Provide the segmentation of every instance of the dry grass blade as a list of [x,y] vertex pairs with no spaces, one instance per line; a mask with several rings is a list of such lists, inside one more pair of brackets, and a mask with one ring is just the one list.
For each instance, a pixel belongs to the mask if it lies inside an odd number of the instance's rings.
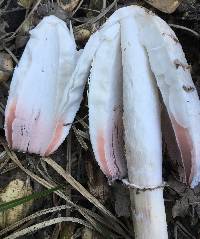
[[[70,206],[75,208],[84,218],[88,220],[94,228],[95,229],[107,238],[108,238],[107,231],[105,227],[102,230],[102,225],[100,225],[101,222],[98,218],[93,215],[91,211],[82,207],[77,205],[70,200],[62,191],[58,190],[54,192],[56,194],[67,202]],[[15,153],[9,149],[7,145],[4,140],[0,137],[0,142],[4,148],[8,155],[17,166],[32,178],[39,183],[48,189],[56,187],[58,185],[49,182],[36,175],[24,167],[18,159]],[[131,238],[127,235],[129,234],[130,236],[130,233],[124,225],[115,217],[102,205],[103,210],[104,214],[106,214],[111,221],[112,219],[112,223],[108,226],[109,225],[105,225],[109,228],[112,224],[112,230],[125,238]],[[99,204],[101,205],[98,201],[99,200],[95,199],[98,203]],[[100,223],[95,222],[99,220]],[[112,234],[111,232],[108,233]]]
[[[45,164],[46,163],[39,163],[41,164],[38,163],[36,167],[41,176],[47,181],[53,183],[51,184],[55,183],[51,176],[49,175],[46,169]],[[42,167],[42,169],[40,169],[40,164]]]
[[93,196],[77,181],[68,173],[59,165],[54,161],[50,158],[42,158],[42,160],[43,160],[48,164],[58,173],[74,188],[81,194],[86,198],[93,204],[103,213],[111,218],[116,221],[118,221],[116,217],[109,211]]
[[71,208],[67,205],[62,205],[60,206],[54,207],[42,210],[35,213],[27,217],[26,217],[19,221],[4,229],[0,231],[0,236],[1,236],[7,233],[12,230],[13,230],[26,222],[34,219],[46,214],[54,212],[63,210],[69,208]]
[[12,171],[12,170],[17,168],[17,165],[16,164],[11,162],[12,163],[7,164],[4,168],[0,170],[0,175],[2,175],[10,171]]
[[114,228],[118,227],[119,231],[124,234],[123,230],[119,227],[121,226],[127,231],[126,227],[108,210],[93,196],[77,181],[59,165],[54,161],[50,158],[43,158],[43,160],[47,163],[58,173],[74,188],[81,194],[89,201],[93,204],[105,215],[109,218],[115,221],[118,225],[117,224]]
[[83,127],[84,129],[88,129],[89,128],[88,124],[83,120],[86,119],[88,116],[88,114],[82,118],[79,118],[77,115],[77,121],[74,123],[80,123]]
[[83,131],[79,129],[76,129],[76,127],[73,127],[74,132],[77,134],[81,137],[85,139],[89,140],[89,134],[88,133]]
[[6,155],[2,155],[2,158],[0,154],[0,171],[2,171],[2,169],[6,166],[10,159],[7,155],[6,153]]
[[73,126],[73,130],[78,141],[82,148],[86,151],[88,150],[88,147],[85,141],[84,142],[84,138],[88,139],[88,134],[82,131],[77,129],[74,127]]
[[[106,228],[108,227],[103,227],[102,224],[101,225],[98,221],[94,220],[95,219],[86,213],[87,212],[89,211],[85,211],[84,213],[84,210],[82,215],[84,215],[84,216],[91,224],[96,230],[97,231],[105,237],[105,238],[110,239],[116,238],[116,234],[112,233],[111,231]],[[124,238],[129,238],[125,235],[127,234],[122,233],[124,234],[120,234],[123,235]]]
[[0,3],[0,7],[2,4],[5,0],[1,0]]
[[7,154],[6,151],[4,151],[0,153],[0,163],[4,162],[8,157],[7,158]]
[[[18,159],[15,153],[10,150],[7,146],[3,139],[0,139],[0,141],[3,146],[5,150],[9,156],[18,166],[21,170],[22,170],[32,178],[45,187],[49,189],[54,187],[57,185],[48,182],[40,177],[36,175],[24,167]],[[55,191],[55,195],[56,194],[62,198],[71,206],[77,209],[81,215],[87,219],[90,219],[87,215],[86,211],[77,205],[72,202],[64,193],[59,190]],[[96,230],[100,232],[95,226],[95,224],[94,223],[93,225]],[[93,222],[94,221],[89,220],[90,223],[90,221],[93,223]]]
[[29,19],[36,10],[39,5],[42,1],[43,0],[38,0],[35,5],[34,5],[32,9],[29,13],[25,19],[15,31],[12,35],[5,40],[6,42],[12,40],[21,29],[23,25],[25,22],[26,21]]
[[72,222],[80,224],[91,229],[93,228],[85,221],[78,218],[70,217],[59,217],[57,218],[51,219],[47,221],[44,221],[40,223],[34,225],[26,228],[22,230],[15,232],[12,234],[4,238],[5,239],[14,239],[23,236],[27,234],[32,233],[38,230],[55,224],[63,222]]
[[180,235],[185,237],[183,238],[190,239],[195,239],[197,238],[193,236],[182,224],[178,221],[175,223],[174,232],[174,237],[175,239],[179,239],[180,237],[179,233],[177,232],[180,231],[182,235]]
[[16,56],[12,53],[10,49],[6,47],[4,47],[4,48],[12,58],[15,62],[17,65],[19,62]]
[[[110,221],[110,218],[105,218],[109,220],[107,220],[96,213],[94,213],[94,212],[90,210],[85,210],[87,211],[87,215],[88,213],[92,219],[93,218],[97,221],[111,230],[123,236],[123,238],[129,238],[124,232],[121,227],[118,227],[120,226],[111,219]],[[129,233],[130,235],[132,234],[130,233]]]
[[175,28],[180,29],[187,31],[191,33],[195,36],[199,38],[200,38],[200,34],[197,32],[191,29],[184,26],[179,25],[175,24],[169,24],[170,26]]
[[[29,170],[24,167],[18,159],[15,153],[9,149],[5,142],[2,138],[0,138],[0,142],[4,148],[8,155],[17,166],[28,175],[39,183],[45,187],[49,189],[52,188],[56,187],[58,185],[49,182],[40,177],[33,173]],[[67,196],[66,196],[59,190],[55,192],[55,193],[62,198],[68,203],[72,206],[77,206],[72,202],[70,201]]]
[[77,6],[74,10],[72,14],[72,16],[76,13],[82,4],[84,0],[80,0],[79,4]]
[[[97,16],[93,18],[88,20],[86,23],[87,24],[93,24],[98,21],[102,18],[114,7],[115,7],[116,3],[120,0],[114,0],[114,2],[110,4],[107,8],[102,11],[104,12],[102,12]],[[83,25],[78,26],[80,27]]]

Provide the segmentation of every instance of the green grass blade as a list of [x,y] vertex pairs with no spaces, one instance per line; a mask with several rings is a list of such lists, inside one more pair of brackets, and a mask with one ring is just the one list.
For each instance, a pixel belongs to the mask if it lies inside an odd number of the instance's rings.
[[46,196],[56,191],[62,187],[60,186],[58,186],[47,190],[45,190],[41,192],[37,192],[27,196],[20,198],[4,203],[0,204],[0,212],[13,208],[17,206],[25,203],[29,201],[41,198]]

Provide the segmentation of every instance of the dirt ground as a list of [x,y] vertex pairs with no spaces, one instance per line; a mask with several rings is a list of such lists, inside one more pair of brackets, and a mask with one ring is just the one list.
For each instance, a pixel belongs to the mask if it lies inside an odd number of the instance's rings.
[[[88,117],[87,94],[85,90],[85,96],[67,139],[52,156],[53,161],[63,167],[64,172],[60,169],[56,172],[54,164],[49,164],[37,156],[20,153],[13,153],[9,150],[5,141],[4,128],[4,114],[8,93],[9,86],[12,76],[13,69],[12,64],[4,70],[5,55],[0,55],[0,168],[0,203],[2,193],[6,191],[6,186],[13,180],[18,180],[13,190],[20,187],[18,182],[23,182],[21,197],[34,193],[42,192],[49,188],[60,186],[56,192],[47,194],[23,204],[19,212],[10,209],[1,213],[0,226],[0,238],[44,238],[55,239],[82,238],[86,239],[107,238],[134,238],[128,189],[119,181],[109,185],[106,178],[102,173],[94,158],[88,132]],[[191,66],[191,71],[194,82],[200,95],[200,0],[183,0],[175,12],[169,14],[162,12],[143,1],[125,0],[117,1],[109,0],[105,1],[99,0],[68,1],[44,0],[0,0],[0,54],[7,54],[8,60],[15,66],[18,62],[29,38],[29,32],[44,16],[54,14],[69,24],[70,20],[74,29],[75,38],[79,48],[83,48],[91,34],[95,32],[116,9],[133,4],[138,4],[147,8],[159,15],[173,28],[184,50],[188,62]],[[164,179],[167,183],[164,192],[169,238],[180,239],[200,239],[200,185],[193,190],[180,181],[182,167],[178,161],[169,154],[164,138],[163,145],[163,171]],[[23,236],[8,237],[14,233],[27,229]],[[46,213],[40,211],[49,208],[54,208]],[[29,218],[23,221],[28,215],[34,215]],[[16,221],[21,222],[10,227]],[[29,229],[35,224],[35,230]],[[15,215],[8,216],[8,213]],[[50,226],[50,222],[55,223]]]

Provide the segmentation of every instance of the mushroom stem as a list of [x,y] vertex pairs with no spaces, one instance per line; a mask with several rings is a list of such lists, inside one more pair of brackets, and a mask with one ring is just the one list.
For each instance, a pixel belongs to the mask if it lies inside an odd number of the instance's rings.
[[156,189],[144,191],[139,191],[134,189],[130,189],[130,194],[132,209],[133,222],[135,234],[135,238],[138,239],[166,239],[168,238],[167,231],[166,222],[165,209],[163,197],[163,190],[162,188],[158,188]]
[[135,189],[130,189],[130,195],[132,206],[132,211],[135,234],[137,239],[168,239],[162,184],[162,142],[160,120],[160,105],[154,77],[151,71],[146,51],[140,42],[139,37],[139,30],[138,25],[134,18],[130,16],[121,20],[121,40],[122,54],[123,76],[123,95],[124,113],[123,117],[125,133],[125,139],[126,155],[129,181],[130,185],[134,185]]

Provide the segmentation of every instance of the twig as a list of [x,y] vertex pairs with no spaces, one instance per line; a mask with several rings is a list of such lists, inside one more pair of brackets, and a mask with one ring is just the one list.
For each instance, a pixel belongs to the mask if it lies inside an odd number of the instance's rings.
[[113,219],[113,220],[118,221],[116,217],[112,215],[110,211],[109,211],[93,196],[77,181],[71,176],[68,172],[64,171],[64,169],[54,161],[50,158],[42,158],[42,160],[43,160],[48,164],[57,172],[75,189],[85,197],[93,204],[102,212],[106,215]]
[[[72,155],[71,142],[71,132],[69,132],[69,134],[67,138],[66,157],[66,171],[71,174]],[[70,199],[71,199],[71,186],[69,189],[69,185],[66,185],[66,189],[65,189],[67,194]],[[66,216],[70,216],[70,214],[69,210],[66,210]]]
[[18,231],[4,238],[5,239],[14,239],[23,236],[27,234],[32,233],[38,230],[46,227],[49,226],[59,223],[64,222],[72,222],[81,224],[91,229],[92,229],[91,225],[85,221],[81,219],[72,217],[60,217],[52,219],[51,219],[47,221],[44,221],[40,223],[33,225],[24,229],[20,231]]
[[200,36],[200,34],[197,32],[191,29],[184,26],[173,24],[169,24],[170,26],[175,28],[185,30],[191,33],[197,37],[199,38]]
[[103,0],[103,2],[102,9],[106,9],[107,1],[108,0]]
[[128,232],[126,227],[124,226],[122,222],[121,222],[108,210],[92,195],[77,181],[68,173],[59,165],[54,161],[50,158],[42,158],[42,160],[43,160],[48,164],[58,173],[75,189],[81,194],[96,207],[103,213],[111,219],[119,224],[124,229]]
[[28,221],[32,220],[46,214],[59,211],[66,209],[67,208],[71,208],[67,205],[60,205],[62,206],[58,206],[50,208],[45,209],[37,212],[27,217],[26,217],[19,221],[0,231],[0,236],[1,236],[18,227],[24,223]]
[[15,8],[8,10],[2,12],[1,14],[3,15],[14,12],[19,11],[24,11],[24,9],[20,7],[16,7],[18,8]]
[[1,0],[0,3],[1,6],[2,4],[5,0]]
[[176,239],[180,238],[178,236],[178,228],[182,233],[183,235],[189,239],[193,239],[197,238],[193,236],[182,224],[178,221],[176,223],[175,221],[174,231],[174,235],[175,239]]
[[0,38],[0,41],[9,36],[13,34],[13,32],[11,32],[3,34]]
[[80,7],[81,10],[92,11],[90,12],[100,13],[101,11],[93,9],[82,7]]
[[12,58],[15,62],[17,65],[19,62],[17,58],[10,50],[10,49],[4,46],[4,48]]
[[0,112],[4,117],[5,115],[5,107],[1,101],[0,103]]
[[10,160],[10,158],[6,156],[4,162],[3,161],[0,165],[0,171],[2,171],[2,170]]
[[11,2],[11,0],[8,0],[4,9],[4,11],[7,10]]
[[82,4],[84,0],[81,0],[75,9],[72,14],[73,17],[74,15],[78,10]]
[[98,21],[102,18],[114,7],[115,7],[115,4],[120,0],[116,0],[111,4],[102,12],[97,16],[88,20],[88,21],[81,25],[80,26],[84,25],[85,24],[93,24]]
[[10,37],[5,40],[7,42],[13,39],[20,30],[25,22],[28,20],[37,8],[41,2],[43,0],[38,0],[35,5],[34,5],[32,9],[29,13],[26,18],[15,31]]

